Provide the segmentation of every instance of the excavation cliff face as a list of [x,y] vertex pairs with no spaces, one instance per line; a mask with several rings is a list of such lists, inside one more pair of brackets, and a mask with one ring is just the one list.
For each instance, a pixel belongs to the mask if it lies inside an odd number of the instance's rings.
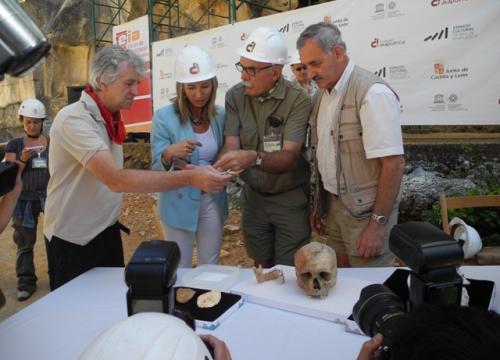
[[[31,17],[48,38],[52,48],[49,58],[33,72],[21,78],[7,78],[0,83],[0,142],[7,140],[1,132],[2,128],[18,127],[17,110],[23,99],[37,97],[46,105],[49,117],[53,117],[67,102],[67,87],[87,84],[88,63],[94,54],[94,23],[91,18],[93,9],[96,16],[96,30],[98,38],[104,37],[107,41],[111,40],[111,30],[104,32],[109,26],[98,22],[118,24],[126,22],[147,14],[147,1],[121,0],[122,10],[117,10],[116,0],[99,0],[100,7],[93,7],[91,0],[26,0],[19,4]],[[153,13],[158,14],[153,21],[158,23],[163,14],[168,14],[171,24],[175,25],[169,32],[165,27],[160,34],[161,39],[171,36],[178,36],[193,32],[228,24],[230,9],[227,0],[203,1],[180,0],[177,6],[168,7],[155,3]],[[261,7],[244,4],[237,8],[237,22],[255,16],[267,15],[275,12]],[[266,3],[266,6],[281,10],[295,9],[298,5],[298,0],[273,0]],[[168,24],[164,16],[162,22]]]
[[18,126],[17,115],[17,109],[22,100],[31,97],[38,97],[47,107],[50,118],[65,104],[67,86],[78,85],[86,82],[91,45],[91,41],[93,37],[90,17],[91,11],[91,1],[59,0],[28,0],[20,4],[44,33],[47,37],[52,46],[50,55],[41,66],[31,73],[21,78],[6,78],[0,85],[0,128]]

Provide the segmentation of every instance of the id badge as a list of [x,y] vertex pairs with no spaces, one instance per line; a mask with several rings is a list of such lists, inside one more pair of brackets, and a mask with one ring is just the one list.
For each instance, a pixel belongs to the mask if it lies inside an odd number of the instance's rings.
[[281,134],[274,134],[270,135],[265,135],[263,138],[263,151],[266,152],[274,152],[281,151]]
[[47,159],[43,157],[34,157],[32,160],[32,168],[47,168]]

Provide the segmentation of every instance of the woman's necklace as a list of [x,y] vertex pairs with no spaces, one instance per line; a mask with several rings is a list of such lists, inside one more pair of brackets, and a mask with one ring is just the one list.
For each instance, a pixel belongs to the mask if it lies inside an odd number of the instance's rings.
[[207,116],[205,111],[204,111],[200,114],[199,118],[195,118],[191,117],[190,121],[194,126],[198,126],[203,124],[207,122],[208,120],[208,116]]
[[191,118],[191,123],[196,126],[198,126],[206,122],[206,120],[204,119],[195,119]]

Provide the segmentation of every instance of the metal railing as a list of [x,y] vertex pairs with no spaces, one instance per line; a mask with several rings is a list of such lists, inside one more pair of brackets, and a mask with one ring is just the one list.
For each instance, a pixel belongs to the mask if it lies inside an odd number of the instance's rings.
[[[271,0],[200,0],[196,2],[185,1],[181,4],[180,0],[147,0],[147,10],[143,13],[133,13],[129,10],[132,6],[132,0],[92,0],[92,21],[94,36],[94,45],[96,50],[112,42],[112,27],[130,21],[137,17],[149,14],[149,21],[150,41],[156,41],[205,30],[215,27],[240,21],[241,15],[245,8],[250,12],[251,18],[263,16],[263,11],[277,13],[333,0],[298,0],[293,9],[292,0],[288,0],[288,6],[278,8],[269,4]],[[192,6],[196,3],[202,12],[196,15],[190,15],[185,6]]]

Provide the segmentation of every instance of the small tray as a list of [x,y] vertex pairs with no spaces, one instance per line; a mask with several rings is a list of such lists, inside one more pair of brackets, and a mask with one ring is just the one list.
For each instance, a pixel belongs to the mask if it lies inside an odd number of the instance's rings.
[[[221,292],[221,299],[219,303],[213,307],[209,308],[199,308],[197,305],[197,297],[209,291],[205,289],[192,288],[195,292],[194,296],[186,303],[180,303],[175,300],[175,308],[187,312],[193,316],[196,322],[196,326],[212,330],[219,326],[222,321],[223,321],[235,311],[242,306],[243,301],[240,295],[223,292]],[[178,288],[187,288],[184,286],[174,287],[175,295]]]
[[222,291],[230,289],[235,284],[238,279],[239,273],[239,268],[235,267],[209,264],[203,264],[187,272],[182,278],[181,284],[188,287]]

